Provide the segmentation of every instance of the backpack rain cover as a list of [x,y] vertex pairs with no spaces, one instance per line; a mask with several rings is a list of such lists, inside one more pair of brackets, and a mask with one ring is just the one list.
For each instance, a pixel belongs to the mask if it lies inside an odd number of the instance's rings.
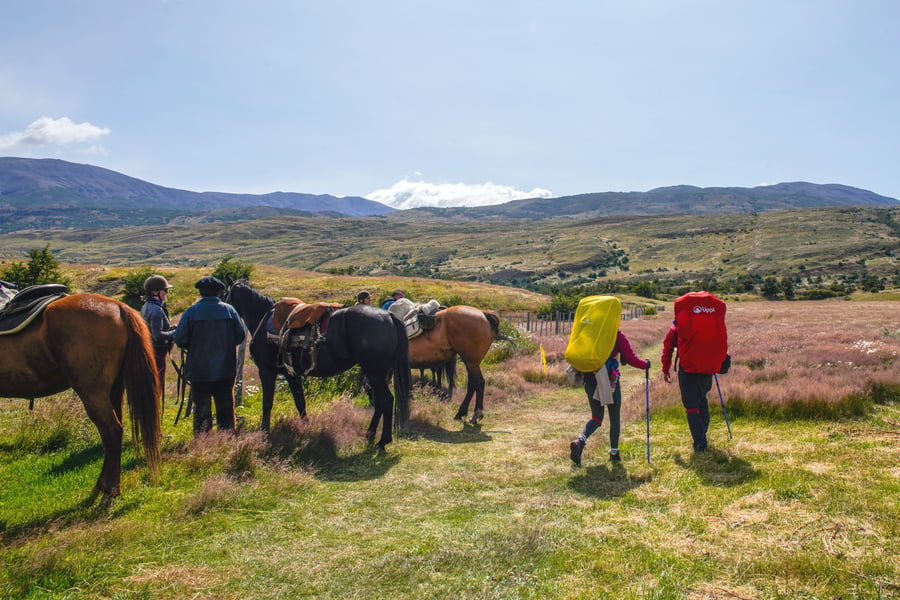
[[683,370],[688,373],[707,374],[715,374],[719,372],[728,352],[727,333],[725,322],[726,304],[711,293],[704,291],[687,293],[679,297],[674,304],[678,359]]
[[621,303],[618,298],[611,296],[589,296],[580,300],[576,310],[574,321],[564,356],[566,361],[579,372],[595,372],[605,365],[615,345],[621,316]]

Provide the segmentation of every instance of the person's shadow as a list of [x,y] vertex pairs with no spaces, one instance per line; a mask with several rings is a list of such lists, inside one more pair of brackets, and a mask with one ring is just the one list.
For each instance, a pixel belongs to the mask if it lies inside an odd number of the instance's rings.
[[724,452],[715,448],[709,448],[702,452],[695,452],[686,460],[679,454],[674,455],[674,461],[679,467],[693,469],[705,484],[720,487],[729,487],[742,484],[758,478],[761,474],[749,462],[729,452]]
[[638,476],[629,475],[626,469],[621,462],[612,462],[584,468],[578,468],[578,473],[568,482],[568,487],[578,493],[589,496],[606,499],[621,497],[629,491],[650,482],[653,478],[650,473]]

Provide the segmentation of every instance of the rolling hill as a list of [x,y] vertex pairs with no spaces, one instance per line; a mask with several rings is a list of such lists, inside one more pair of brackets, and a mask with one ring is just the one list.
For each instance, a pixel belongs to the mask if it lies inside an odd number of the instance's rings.
[[750,188],[731,187],[703,188],[685,185],[654,189],[646,192],[602,192],[552,198],[523,199],[492,206],[456,208],[425,208],[401,211],[361,197],[340,197],[289,192],[276,192],[260,195],[186,191],[157,185],[103,168],[53,159],[0,158],[0,232],[54,229],[92,229],[130,226],[248,220],[281,216],[363,217],[389,215],[398,220],[417,221],[438,219],[446,221],[521,219],[536,220],[563,217],[580,219],[620,215],[727,214],[835,206],[897,207],[900,202],[865,190],[837,184],[788,183]]
[[282,192],[259,195],[215,192],[194,192],[160,186],[103,168],[53,159],[35,159],[0,157],[0,232],[27,229],[73,228],[94,228],[157,224],[197,219],[206,221],[255,218],[277,214],[336,216],[362,216],[387,214],[395,209],[364,198]]

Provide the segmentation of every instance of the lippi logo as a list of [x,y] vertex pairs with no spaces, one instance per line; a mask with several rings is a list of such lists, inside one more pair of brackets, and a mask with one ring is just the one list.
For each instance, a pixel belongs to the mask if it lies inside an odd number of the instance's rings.
[[692,309],[695,314],[706,313],[715,313],[716,309],[713,307],[708,307],[696,306]]

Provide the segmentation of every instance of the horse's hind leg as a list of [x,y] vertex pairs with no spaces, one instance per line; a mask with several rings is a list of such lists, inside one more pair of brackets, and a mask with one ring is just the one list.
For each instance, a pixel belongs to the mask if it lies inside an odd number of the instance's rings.
[[365,438],[370,442],[374,441],[379,419],[382,423],[381,437],[378,443],[379,449],[384,449],[386,445],[392,442],[393,416],[393,405],[394,399],[388,384],[388,377],[382,376],[368,377],[372,387],[370,397],[375,410]]
[[483,417],[483,405],[485,386],[485,381],[479,369],[479,376],[476,381],[475,390],[475,407],[471,421],[472,424],[477,424]]
[[466,365],[467,369],[467,389],[466,394],[454,419],[459,420],[465,419],[471,401],[474,395],[476,399],[475,409],[469,423],[476,424],[483,416],[483,401],[484,379],[479,365],[474,366]]
[[294,400],[295,406],[297,410],[298,414],[301,419],[306,419],[307,415],[304,391],[302,381],[289,375],[285,376]]
[[94,489],[87,500],[88,504],[92,503],[101,492],[106,499],[115,497],[120,494],[121,455],[122,448],[123,428],[121,420],[117,415],[121,415],[123,392],[120,388],[112,391],[108,395],[95,392],[87,393],[78,393],[89,417],[98,429],[104,449],[104,460],[100,475]]
[[261,367],[258,370],[260,385],[262,392],[262,413],[260,427],[263,431],[269,431],[275,390],[276,375],[275,371]]

